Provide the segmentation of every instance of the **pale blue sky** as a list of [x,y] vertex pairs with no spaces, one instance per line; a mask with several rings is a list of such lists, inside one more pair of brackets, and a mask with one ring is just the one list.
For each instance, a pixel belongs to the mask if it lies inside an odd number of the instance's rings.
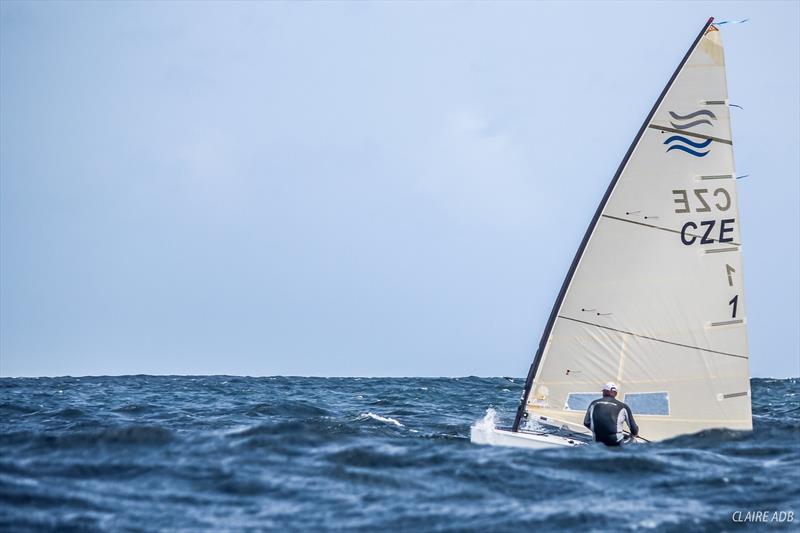
[[707,17],[752,20],[747,24],[723,27],[731,101],[745,108],[732,110],[738,172],[751,177],[739,181],[752,375],[800,375],[800,219],[799,2],[705,3],[224,3],[1,3],[0,12],[0,375],[174,374],[427,375],[524,375],[567,267],[610,178],[652,104]]

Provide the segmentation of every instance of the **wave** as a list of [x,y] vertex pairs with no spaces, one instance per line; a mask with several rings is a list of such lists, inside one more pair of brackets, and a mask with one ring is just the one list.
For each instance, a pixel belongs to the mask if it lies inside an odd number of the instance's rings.
[[709,120],[705,119],[701,119],[685,124],[677,124],[674,122],[670,122],[673,127],[677,129],[683,130],[691,128],[695,126],[703,124],[707,124],[713,126]]
[[0,413],[6,412],[10,414],[17,413],[24,414],[28,414],[35,413],[40,410],[35,407],[27,406],[27,405],[8,402],[0,403]]
[[375,414],[371,412],[366,413],[360,414],[357,418],[357,420],[365,420],[372,419],[381,422],[394,425],[398,427],[406,427],[397,420],[389,417],[384,417],[380,415]]
[[707,116],[713,119],[717,119],[716,115],[710,110],[699,110],[692,113],[685,115],[680,115],[672,111],[668,111],[671,117],[676,120],[688,120],[694,118],[698,116]]
[[69,407],[56,411],[51,415],[58,418],[73,419],[78,419],[82,418],[87,414],[82,410],[75,408]]
[[286,402],[268,403],[262,402],[249,407],[247,412],[248,416],[286,416],[309,417],[316,417],[325,416],[329,414],[327,410],[318,406],[304,402]]
[[111,410],[116,413],[135,414],[139,414],[143,413],[152,412],[156,407],[148,404],[126,404],[122,406]]
[[[671,143],[679,142],[684,143],[695,148],[707,148],[712,142],[711,138],[701,142],[692,140],[681,135],[672,135],[662,143],[667,146]],[[686,146],[680,145],[672,145],[665,151],[667,152],[674,150],[680,150],[696,157],[703,157],[709,153],[709,151],[702,152],[694,150]]]
[[685,130],[700,125],[708,125],[713,127],[713,124],[706,118],[702,118],[686,123],[679,122],[694,119],[697,117],[708,117],[715,120],[717,119],[716,115],[709,110],[699,110],[685,115],[680,115],[672,111],[669,111],[670,116],[678,122],[669,122],[673,127],[680,130]]
[[696,142],[689,139],[683,136],[677,135],[673,135],[668,138],[663,144],[668,144],[672,142],[679,141],[690,145],[696,148],[704,148],[708,146],[712,141],[711,139],[707,139],[703,142]]
[[[800,496],[795,473],[800,465],[799,380],[752,379],[753,431],[709,430],[656,443],[611,450],[601,445],[547,451],[475,446],[469,442],[470,428],[495,428],[511,422],[519,397],[502,389],[519,392],[525,380],[505,378],[392,378],[370,379],[183,377],[134,377],[37,380],[0,380],[0,531],[151,530],[165,531],[346,530],[502,531],[535,527],[548,531],[611,530],[716,531],[731,526],[730,513],[739,509],[791,509]],[[626,522],[606,510],[622,504]],[[43,394],[42,389],[69,389],[70,395]],[[676,140],[669,143],[702,152],[701,148]]]
[[112,427],[91,431],[76,431],[41,432],[23,431],[4,434],[0,440],[1,444],[25,443],[34,447],[41,446],[46,448],[63,449],[75,447],[114,445],[160,445],[169,443],[174,437],[173,431],[164,427],[153,425],[135,425],[131,426]]
[[674,150],[680,150],[690,154],[697,157],[703,157],[707,155],[710,151],[702,152],[698,152],[686,147],[678,145],[674,145],[667,149],[667,152]]

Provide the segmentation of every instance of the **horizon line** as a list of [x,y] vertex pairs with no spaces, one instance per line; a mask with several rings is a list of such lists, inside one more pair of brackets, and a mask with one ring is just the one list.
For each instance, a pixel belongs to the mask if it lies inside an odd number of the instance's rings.
[[[514,376],[498,375],[488,376],[472,374],[466,375],[357,375],[308,375],[292,374],[282,375],[278,374],[262,375],[238,374],[156,374],[139,373],[135,374],[97,374],[75,375],[66,374],[58,375],[42,375],[38,376],[28,375],[0,375],[0,379],[24,379],[93,378],[138,377],[192,377],[196,378],[209,377],[256,378],[304,378],[327,379],[464,379],[469,378],[492,379],[517,379],[524,380],[524,376]],[[779,377],[775,376],[750,376],[749,379],[800,379],[800,375]]]

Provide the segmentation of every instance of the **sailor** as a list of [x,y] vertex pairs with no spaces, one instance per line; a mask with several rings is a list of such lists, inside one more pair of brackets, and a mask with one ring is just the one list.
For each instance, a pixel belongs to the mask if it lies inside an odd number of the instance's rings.
[[633,437],[638,436],[638,427],[633,418],[632,412],[628,405],[616,399],[617,393],[617,387],[615,383],[609,382],[604,385],[602,393],[603,397],[594,401],[589,405],[583,424],[592,431],[596,441],[601,442],[609,446],[617,446],[625,443],[625,436],[623,432],[623,424],[627,424]]

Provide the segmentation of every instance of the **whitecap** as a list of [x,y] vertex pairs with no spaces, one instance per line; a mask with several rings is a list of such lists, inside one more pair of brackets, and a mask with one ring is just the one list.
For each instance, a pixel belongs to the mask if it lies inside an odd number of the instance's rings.
[[405,427],[404,425],[395,419],[388,417],[384,417],[380,415],[375,414],[371,412],[367,412],[358,416],[357,420],[364,420],[371,419],[390,424],[392,424],[398,427]]

